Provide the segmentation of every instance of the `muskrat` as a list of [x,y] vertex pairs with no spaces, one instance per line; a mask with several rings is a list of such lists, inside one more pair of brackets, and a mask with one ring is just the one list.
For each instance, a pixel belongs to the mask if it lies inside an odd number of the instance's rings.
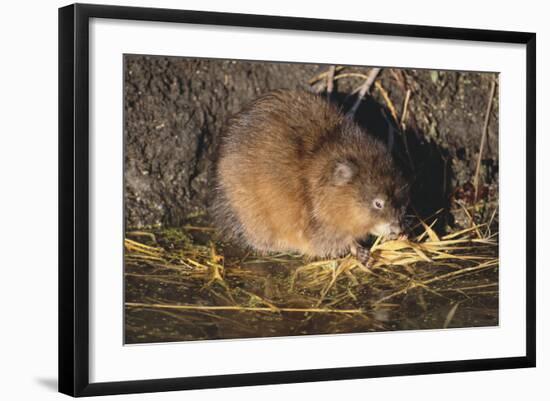
[[222,231],[231,238],[262,252],[281,251],[295,251],[311,257],[339,257],[351,252],[364,261],[369,259],[368,251],[358,244],[370,234],[394,238],[404,233],[404,217],[409,199],[408,185],[384,144],[361,128],[337,107],[320,96],[303,91],[278,90],[261,96],[229,120],[222,135],[215,167],[215,186],[214,215]]

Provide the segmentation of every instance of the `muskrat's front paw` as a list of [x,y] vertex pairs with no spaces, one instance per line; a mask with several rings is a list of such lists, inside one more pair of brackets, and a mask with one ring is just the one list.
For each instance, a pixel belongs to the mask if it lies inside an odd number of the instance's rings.
[[356,257],[364,266],[368,267],[372,266],[373,262],[373,259],[372,259],[370,250],[366,248],[359,246],[356,250]]

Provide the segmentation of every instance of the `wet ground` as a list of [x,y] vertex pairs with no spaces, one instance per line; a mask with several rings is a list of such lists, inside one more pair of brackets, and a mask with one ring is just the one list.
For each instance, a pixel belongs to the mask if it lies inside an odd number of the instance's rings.
[[213,232],[200,226],[188,226],[184,229],[128,233],[125,270],[126,280],[126,318],[125,339],[128,344],[157,342],[344,333],[491,326],[498,325],[498,263],[496,242],[490,240],[486,243],[463,242],[457,250],[444,249],[457,255],[475,255],[474,261],[453,258],[414,262],[391,266],[381,265],[366,269],[350,258],[328,261],[305,260],[297,255],[257,255],[217,243]]

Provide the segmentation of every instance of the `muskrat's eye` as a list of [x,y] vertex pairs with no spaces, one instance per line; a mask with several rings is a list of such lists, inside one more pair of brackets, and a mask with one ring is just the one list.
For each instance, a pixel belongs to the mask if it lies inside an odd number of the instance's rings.
[[372,204],[375,209],[379,209],[379,210],[383,209],[384,205],[384,201],[381,199],[377,199],[379,198],[375,199],[374,199]]

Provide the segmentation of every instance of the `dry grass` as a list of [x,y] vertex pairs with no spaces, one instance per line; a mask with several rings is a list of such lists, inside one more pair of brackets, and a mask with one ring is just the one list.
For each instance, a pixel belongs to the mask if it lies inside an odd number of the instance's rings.
[[[370,247],[374,263],[368,268],[351,256],[327,260],[309,260],[290,254],[259,255],[239,252],[220,242],[212,227],[189,225],[176,230],[152,232],[130,232],[125,240],[125,273],[127,280],[128,333],[145,330],[135,322],[151,321],[151,313],[178,321],[171,334],[158,334],[164,340],[245,337],[256,336],[387,330],[429,325],[411,322],[409,318],[435,311],[439,314],[434,327],[444,327],[476,324],[465,322],[453,322],[466,304],[481,314],[487,299],[498,300],[498,269],[497,233],[491,232],[489,225],[494,222],[494,213],[488,223],[476,224],[441,236],[432,229],[438,218],[432,219],[429,223],[419,220],[420,233],[411,239],[386,241],[378,237]],[[254,329],[248,322],[258,320],[262,323]],[[203,328],[213,326],[217,327],[213,335]],[[490,316],[496,318],[495,311],[488,307]],[[179,331],[195,332],[187,336]]]

